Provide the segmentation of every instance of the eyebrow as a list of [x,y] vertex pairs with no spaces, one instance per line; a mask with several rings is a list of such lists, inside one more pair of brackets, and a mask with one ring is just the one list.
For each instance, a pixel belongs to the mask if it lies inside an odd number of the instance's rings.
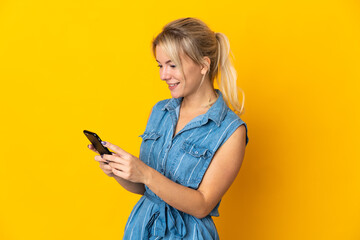
[[[172,60],[169,60],[164,63],[166,64],[172,62]],[[157,59],[155,60],[159,63],[160,63]]]

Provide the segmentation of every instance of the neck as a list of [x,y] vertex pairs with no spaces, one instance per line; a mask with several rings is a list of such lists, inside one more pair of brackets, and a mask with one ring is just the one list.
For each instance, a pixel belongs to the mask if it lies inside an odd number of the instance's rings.
[[190,111],[201,111],[208,110],[216,101],[218,97],[218,95],[216,91],[212,88],[208,90],[201,93],[199,92],[196,94],[192,94],[194,95],[184,97],[182,101],[181,106],[182,109],[186,109]]

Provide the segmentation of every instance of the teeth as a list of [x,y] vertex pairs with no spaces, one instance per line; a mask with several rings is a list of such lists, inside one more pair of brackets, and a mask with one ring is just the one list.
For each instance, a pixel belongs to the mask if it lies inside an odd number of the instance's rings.
[[169,86],[173,87],[174,86],[178,84],[178,83],[174,84],[170,84]]

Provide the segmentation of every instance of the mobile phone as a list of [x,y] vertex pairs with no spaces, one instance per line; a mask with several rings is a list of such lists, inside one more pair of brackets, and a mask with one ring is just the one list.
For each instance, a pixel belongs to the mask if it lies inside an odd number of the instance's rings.
[[107,154],[112,155],[112,153],[109,149],[102,145],[102,141],[99,136],[95,133],[85,130],[83,131],[86,136],[90,141],[95,148],[99,153],[100,155]]

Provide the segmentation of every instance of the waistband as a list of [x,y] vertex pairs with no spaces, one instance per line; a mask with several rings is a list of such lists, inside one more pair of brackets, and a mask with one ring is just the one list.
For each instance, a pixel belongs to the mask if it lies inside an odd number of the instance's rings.
[[[166,230],[170,231],[173,235],[180,238],[184,238],[186,234],[186,228],[185,223],[180,212],[166,203],[161,199],[155,195],[155,196],[150,193],[146,190],[143,196],[158,206],[159,210],[153,213],[148,222],[146,226],[146,229],[150,235],[161,237],[164,237],[166,233]],[[147,237],[145,233],[144,238]]]

